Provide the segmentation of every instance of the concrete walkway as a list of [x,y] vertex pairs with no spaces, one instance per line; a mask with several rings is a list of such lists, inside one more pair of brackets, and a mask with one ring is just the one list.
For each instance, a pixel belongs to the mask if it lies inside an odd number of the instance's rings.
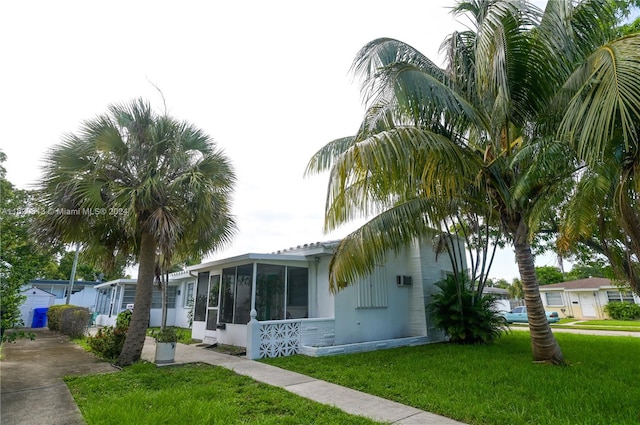
[[9,343],[3,344],[2,351],[4,358],[0,363],[0,424],[5,425],[80,425],[85,423],[79,410],[68,388],[62,378],[69,375],[83,375],[114,372],[118,370],[72,342],[65,336],[42,329],[27,329],[37,334],[34,341],[22,339],[13,344]]
[[[408,425],[463,425],[463,423],[409,406],[330,383],[263,363],[249,360],[243,357],[239,357],[223,354],[194,345],[177,344],[175,360],[177,364],[196,362],[200,362],[223,367],[231,370],[239,374],[248,376],[258,381],[281,388],[309,399],[325,404],[335,406],[348,413],[368,417],[377,421]],[[152,362],[154,358],[155,343],[153,339],[147,337],[141,358]]]

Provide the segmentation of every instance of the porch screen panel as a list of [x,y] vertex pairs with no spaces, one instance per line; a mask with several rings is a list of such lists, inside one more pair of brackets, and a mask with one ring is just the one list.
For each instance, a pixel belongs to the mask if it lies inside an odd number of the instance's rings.
[[206,317],[207,297],[208,286],[209,280],[209,272],[202,272],[198,274],[198,278],[196,292],[194,312],[194,316],[193,320],[201,322],[205,321]]
[[256,291],[256,300],[255,304],[257,313],[257,320],[283,320],[285,317],[284,309],[285,293],[285,267],[276,265],[257,264]]
[[218,307],[219,300],[220,280],[220,275],[213,275],[211,277],[209,289],[208,307],[213,308]]
[[380,267],[376,267],[370,275],[358,281],[355,286],[356,296],[356,308],[384,308],[388,307],[388,295],[386,273],[384,268]]
[[220,307],[220,323],[233,323],[233,316],[235,293],[236,271],[236,267],[223,269],[222,273]]
[[308,279],[308,269],[301,267],[288,267],[287,274],[287,295],[286,318],[308,318],[308,288],[309,284]]
[[[128,304],[134,304],[135,298],[136,286],[134,285],[125,285],[124,287],[124,291],[122,300],[121,309],[124,310]],[[135,304],[134,307],[135,309]]]
[[233,323],[238,324],[246,324],[250,321],[251,300],[253,269],[253,264],[237,266],[236,289],[234,318]]

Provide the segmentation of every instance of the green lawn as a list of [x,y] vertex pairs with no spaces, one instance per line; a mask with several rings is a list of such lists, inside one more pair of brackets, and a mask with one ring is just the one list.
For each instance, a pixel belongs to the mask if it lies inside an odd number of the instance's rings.
[[635,328],[640,330],[640,321],[612,320],[590,320],[588,321],[584,321],[573,323],[577,326],[599,326],[616,327]]
[[265,362],[396,401],[472,424],[547,424],[560,425],[579,424],[584,425],[637,424],[640,420],[640,361],[640,339],[631,337],[610,337],[564,334],[555,334],[570,365],[561,367],[532,363],[529,333],[513,332],[491,346],[458,346],[450,344],[438,344],[332,357],[316,358],[297,356],[265,360]]
[[349,415],[336,408],[325,406],[290,393],[283,389],[256,382],[250,378],[238,375],[223,368],[202,364],[158,368],[151,363],[141,363],[129,367],[118,373],[78,377],[67,377],[65,381],[70,389],[88,425],[99,424],[134,424],[138,425],[153,424],[292,424],[372,424],[377,423],[361,417]]

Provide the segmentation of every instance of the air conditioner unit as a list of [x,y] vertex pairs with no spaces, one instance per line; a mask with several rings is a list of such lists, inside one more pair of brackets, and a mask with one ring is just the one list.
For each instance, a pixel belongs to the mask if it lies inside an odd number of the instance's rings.
[[398,287],[399,286],[411,286],[412,284],[412,278],[411,276],[401,275],[397,275],[396,278]]

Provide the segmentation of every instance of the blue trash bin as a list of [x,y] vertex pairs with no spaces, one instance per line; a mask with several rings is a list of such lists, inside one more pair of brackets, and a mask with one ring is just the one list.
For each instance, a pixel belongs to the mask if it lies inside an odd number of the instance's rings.
[[34,314],[31,328],[41,328],[46,326],[48,308],[38,308],[34,309]]

